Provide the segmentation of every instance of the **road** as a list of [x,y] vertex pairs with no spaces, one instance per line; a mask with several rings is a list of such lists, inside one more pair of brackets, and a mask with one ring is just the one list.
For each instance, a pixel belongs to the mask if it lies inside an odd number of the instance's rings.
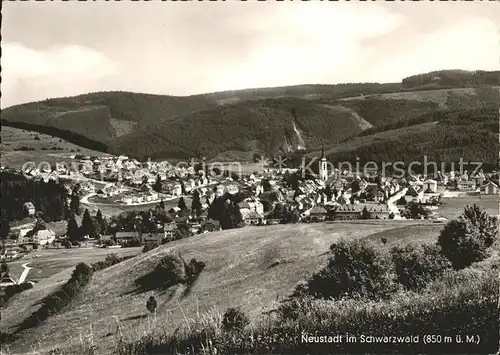
[[21,265],[24,269],[18,281],[18,284],[24,283],[29,273],[29,271],[33,268],[26,266],[30,263],[25,263]]
[[389,210],[393,213],[394,213],[395,218],[393,219],[401,219],[401,216],[398,208],[397,207],[396,203],[401,197],[405,195],[408,189],[409,188],[404,188],[393,196],[389,198],[387,203]]

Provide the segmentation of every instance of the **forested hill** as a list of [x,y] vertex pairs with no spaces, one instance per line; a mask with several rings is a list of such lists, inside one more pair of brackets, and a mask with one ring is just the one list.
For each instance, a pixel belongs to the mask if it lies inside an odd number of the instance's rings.
[[[372,131],[368,134],[355,137],[342,143],[325,148],[329,161],[336,162],[354,162],[358,161],[362,164],[369,161],[376,162],[380,167],[382,163],[404,162],[406,166],[412,162],[424,163],[426,156],[427,162],[438,162],[438,170],[442,163],[449,168],[454,162],[456,170],[461,159],[466,163],[481,162],[486,171],[498,170],[500,149],[498,135],[499,130],[498,107],[486,107],[477,109],[445,110],[426,114],[415,119],[386,126],[378,131]],[[309,153],[310,157],[319,156],[319,151]],[[475,168],[473,164],[463,168],[471,171]],[[414,166],[414,172],[420,171],[420,167]]]
[[58,98],[10,107],[2,110],[2,125],[27,125],[34,130],[45,128],[76,144],[83,142],[91,148],[141,158],[181,158],[195,155],[213,158],[225,153],[244,159],[250,159],[256,153],[273,154],[296,151],[301,149],[314,150],[322,146],[340,143],[350,137],[377,131],[383,126],[413,119],[422,115],[440,110],[480,108],[499,104],[498,91],[492,88],[500,85],[499,72],[440,71],[404,78],[401,83],[363,83],[328,85],[304,85],[287,87],[240,90],[181,97],[123,92],[100,92],[65,98]]

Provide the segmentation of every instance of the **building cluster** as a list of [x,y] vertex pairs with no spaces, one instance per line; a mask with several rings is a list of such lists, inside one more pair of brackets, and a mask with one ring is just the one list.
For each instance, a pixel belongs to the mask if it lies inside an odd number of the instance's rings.
[[[143,243],[174,239],[181,229],[193,233],[204,233],[221,229],[218,221],[208,218],[209,207],[217,197],[226,196],[232,202],[231,196],[238,196],[237,208],[245,225],[261,225],[292,222],[312,222],[328,220],[379,219],[398,218],[401,210],[396,207],[400,202],[436,205],[445,190],[493,195],[498,194],[498,174],[473,174],[452,172],[446,173],[439,172],[433,176],[409,175],[403,178],[381,177],[354,172],[333,170],[329,172],[325,157],[320,158],[317,176],[302,177],[295,171],[280,169],[268,169],[243,176],[236,177],[229,173],[214,177],[205,170],[195,171],[194,166],[163,169],[160,162],[141,163],[136,160],[121,156],[99,158],[81,157],[80,163],[93,169],[85,169],[78,172],[88,179],[79,180],[81,192],[93,193],[102,198],[115,198],[115,202],[127,205],[157,203],[196,195],[200,202],[199,211],[193,211],[189,205],[184,209],[170,205],[167,212],[172,218],[172,223],[158,223],[155,234],[143,233],[139,230],[118,232],[113,236],[103,236],[103,241],[113,238],[119,244],[138,239]],[[32,243],[43,245],[52,243],[55,237],[50,230],[39,230],[35,234],[21,229],[18,236],[19,243]],[[96,190],[92,179],[103,176],[104,172],[108,173],[106,186]],[[28,215],[35,215],[35,206],[29,201],[24,205]],[[59,177],[72,173],[59,167]]]

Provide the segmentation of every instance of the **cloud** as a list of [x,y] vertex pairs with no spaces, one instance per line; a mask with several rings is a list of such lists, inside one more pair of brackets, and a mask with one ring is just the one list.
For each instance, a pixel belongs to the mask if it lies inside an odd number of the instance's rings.
[[375,80],[383,80],[383,78],[394,81],[399,80],[403,77],[411,75],[440,69],[489,70],[499,70],[500,48],[498,44],[498,26],[492,21],[482,18],[474,17],[465,19],[461,22],[450,26],[444,27],[434,32],[412,37],[407,35],[408,45],[402,48],[392,50],[385,60],[381,60],[373,66],[367,76]]
[[257,87],[305,84],[328,84],[371,81],[388,82],[400,81],[403,77],[425,71],[454,68],[494,70],[498,68],[498,29],[495,23],[500,7],[488,3],[474,4],[458,3],[451,7],[445,3],[313,2],[172,2],[125,3],[119,7],[102,2],[90,5],[69,2],[62,4],[48,2],[28,4],[18,2],[6,4],[5,18],[2,29],[3,43],[2,106],[55,96],[67,96],[91,91],[120,90],[179,95]]
[[213,81],[214,90],[223,90],[227,88],[237,88],[288,85],[311,83],[331,83],[351,81],[353,73],[359,73],[359,68],[368,65],[373,52],[370,48],[365,48],[362,42],[367,39],[387,34],[396,29],[403,21],[404,17],[398,14],[394,14],[381,7],[373,6],[367,7],[367,11],[359,13],[359,8],[351,4],[336,6],[326,3],[292,3],[288,6],[276,7],[269,6],[270,10],[258,17],[254,14],[234,18],[229,21],[228,28],[234,28],[237,33],[246,31],[255,35],[255,39],[251,42],[248,56],[222,70]]
[[81,93],[81,88],[91,88],[102,89],[103,79],[120,74],[121,70],[120,66],[114,63],[103,54],[95,50],[78,45],[64,45],[56,46],[43,50],[35,50],[27,47],[21,43],[8,43],[2,43],[2,106],[6,106],[23,101],[39,100],[63,93],[67,95]]

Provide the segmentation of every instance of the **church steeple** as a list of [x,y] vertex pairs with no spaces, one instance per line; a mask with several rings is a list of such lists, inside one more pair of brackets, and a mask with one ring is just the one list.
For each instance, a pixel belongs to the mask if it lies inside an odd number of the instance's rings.
[[324,152],[324,147],[322,147],[322,152],[321,157],[319,163],[319,176],[321,180],[326,181],[328,178],[328,168],[326,158]]

